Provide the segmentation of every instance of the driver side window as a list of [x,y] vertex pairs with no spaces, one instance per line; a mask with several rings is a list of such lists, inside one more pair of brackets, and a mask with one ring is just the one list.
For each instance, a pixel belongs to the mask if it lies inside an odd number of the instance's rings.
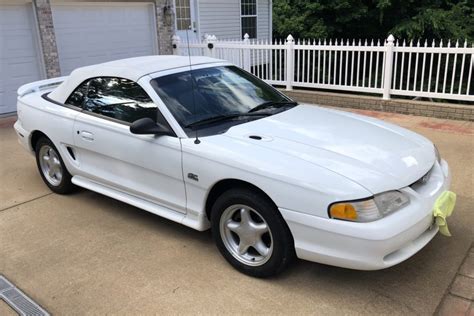
[[79,86],[70,96],[67,100],[66,104],[77,106],[82,108],[85,112],[89,112],[121,121],[131,123],[141,118],[147,117],[153,119],[156,123],[158,112],[157,107],[143,89],[136,83],[127,79],[111,77],[100,77],[88,80]]

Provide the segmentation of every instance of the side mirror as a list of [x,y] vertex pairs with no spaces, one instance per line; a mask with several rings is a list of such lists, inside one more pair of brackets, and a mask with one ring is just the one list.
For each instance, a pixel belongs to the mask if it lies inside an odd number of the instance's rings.
[[156,123],[150,118],[142,118],[135,121],[134,121],[130,127],[130,132],[134,134],[144,134],[165,135],[170,135],[171,131],[166,127],[161,124],[157,123]]

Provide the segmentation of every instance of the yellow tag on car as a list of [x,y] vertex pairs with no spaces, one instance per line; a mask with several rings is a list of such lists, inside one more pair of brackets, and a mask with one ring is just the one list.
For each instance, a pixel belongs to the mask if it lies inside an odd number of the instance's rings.
[[436,199],[433,210],[433,217],[434,215],[436,225],[439,227],[439,231],[442,235],[447,236],[451,236],[448,227],[446,218],[450,216],[453,212],[456,201],[456,193],[449,191],[445,191]]

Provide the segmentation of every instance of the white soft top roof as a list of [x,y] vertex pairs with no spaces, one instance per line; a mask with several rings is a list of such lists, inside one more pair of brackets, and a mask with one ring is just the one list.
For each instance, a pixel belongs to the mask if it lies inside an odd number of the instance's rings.
[[[188,56],[165,55],[157,55],[153,56],[147,56],[124,59],[78,68],[72,72],[62,84],[49,94],[50,99],[63,103],[76,87],[87,79],[97,77],[118,77],[128,79],[136,82],[142,77],[156,72],[189,66],[190,62]],[[207,57],[195,56],[191,56],[191,66],[198,65],[225,62],[223,60]]]

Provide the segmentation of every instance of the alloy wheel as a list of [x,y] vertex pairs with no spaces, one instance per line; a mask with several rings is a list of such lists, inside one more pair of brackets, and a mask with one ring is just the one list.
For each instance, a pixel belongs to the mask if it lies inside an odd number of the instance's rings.
[[233,205],[225,209],[220,219],[220,234],[223,242],[228,251],[239,261],[250,266],[260,266],[266,263],[271,257],[273,250],[273,238],[269,226],[261,214],[251,207],[243,205]]

